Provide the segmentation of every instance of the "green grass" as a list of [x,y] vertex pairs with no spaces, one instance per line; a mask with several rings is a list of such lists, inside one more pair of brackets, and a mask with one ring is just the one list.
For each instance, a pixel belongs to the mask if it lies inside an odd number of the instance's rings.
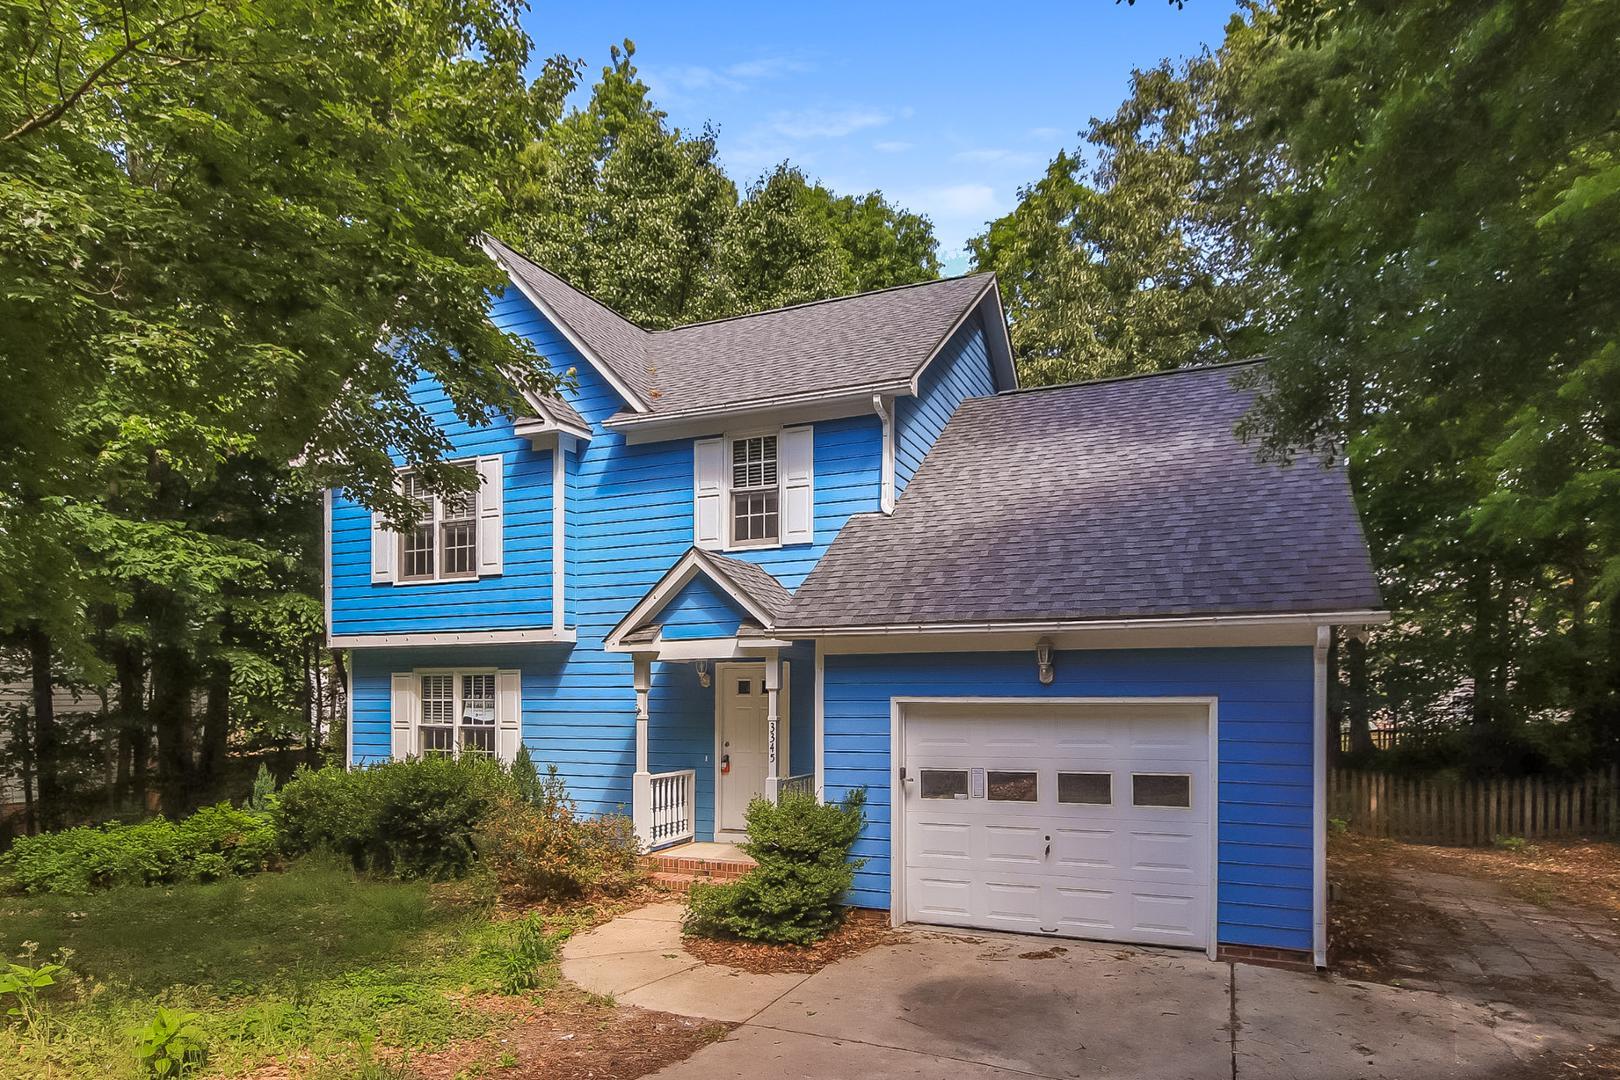
[[[210,1042],[209,1075],[231,1075],[275,1057],[291,1062],[308,1075],[354,1076],[371,1071],[372,1046],[430,1048],[487,1031],[490,1019],[461,1003],[468,993],[496,992],[517,937],[516,926],[493,921],[487,892],[476,887],[362,880],[337,865],[306,861],[284,872],[203,885],[124,889],[82,898],[38,897],[0,899],[0,950],[15,959],[31,941],[42,959],[67,949],[66,964],[75,977],[48,993],[49,1020],[36,1032],[0,1027],[0,1060],[8,1077],[136,1076],[132,1030],[147,1022],[158,1004],[202,1013]],[[543,970],[535,982],[543,988],[556,976]]]

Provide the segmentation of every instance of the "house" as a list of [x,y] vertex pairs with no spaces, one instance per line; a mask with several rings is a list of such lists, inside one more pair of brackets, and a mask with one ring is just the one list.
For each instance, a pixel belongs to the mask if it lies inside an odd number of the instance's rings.
[[1218,367],[1044,389],[1018,388],[995,279],[976,274],[656,332],[640,329],[510,248],[486,243],[511,283],[492,303],[491,318],[576,375],[570,388],[514,421],[468,426],[426,379],[415,387],[480,485],[476,499],[422,499],[424,524],[401,537],[339,493],[328,499],[328,612],[331,646],[351,650],[351,763],[435,753],[531,754],[557,767],[585,811],[628,811],[648,849],[739,838],[749,800],[798,788],[831,800],[864,786],[869,814],[852,901],[912,921],[1269,954],[1324,962],[1325,656],[1330,625],[1379,621],[1379,598],[1343,470],[1262,463],[1232,434],[1252,395],[1232,382],[1242,368]]

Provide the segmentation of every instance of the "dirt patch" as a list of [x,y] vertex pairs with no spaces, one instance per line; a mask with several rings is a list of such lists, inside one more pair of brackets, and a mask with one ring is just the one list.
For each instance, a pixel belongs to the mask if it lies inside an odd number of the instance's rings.
[[1534,841],[1519,851],[1415,845],[1346,837],[1348,854],[1352,860],[1366,853],[1404,868],[1462,875],[1494,881],[1521,898],[1541,905],[1572,904],[1620,921],[1620,844],[1579,840]]
[[1056,958],[1067,953],[1068,949],[1061,946],[1054,946],[1043,950],[1034,951],[1016,954],[1019,959],[1031,960]]
[[557,989],[536,1003],[515,999],[494,999],[506,1022],[498,1033],[409,1060],[408,1072],[425,1080],[451,1080],[456,1077],[490,1074],[536,1080],[633,1080],[685,1059],[702,1047],[723,1038],[735,1025],[612,1004],[607,1000],[572,989]]
[[723,965],[758,974],[789,973],[813,973],[838,960],[861,953],[895,939],[887,913],[863,909],[852,909],[847,914],[841,928],[813,946],[775,945],[689,936],[683,937],[683,946],[688,953],[707,963]]

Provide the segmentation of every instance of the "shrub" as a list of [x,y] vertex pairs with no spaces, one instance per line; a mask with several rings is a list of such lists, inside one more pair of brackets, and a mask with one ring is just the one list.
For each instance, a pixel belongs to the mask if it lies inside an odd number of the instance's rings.
[[515,766],[513,789],[498,797],[482,823],[476,839],[483,860],[509,895],[526,900],[574,897],[591,891],[621,893],[640,880],[638,849],[630,822],[621,816],[582,820],[554,767],[544,776],[525,778]]
[[136,1033],[136,1055],[145,1075],[157,1077],[179,1077],[199,1068],[206,1060],[206,1041],[199,1014],[169,1009],[159,1005],[152,1021]]
[[561,935],[549,935],[540,921],[531,915],[518,923],[512,947],[500,953],[501,991],[507,995],[515,995],[534,988],[540,984],[542,966],[554,960]]
[[485,759],[432,757],[351,770],[328,766],[317,770],[300,768],[278,794],[273,814],[282,851],[292,856],[327,847],[349,857],[356,869],[381,871],[405,878],[446,879],[464,874],[476,860],[473,833],[509,782],[497,765]]
[[742,846],[758,865],[737,882],[692,886],[683,925],[688,933],[782,944],[808,945],[823,938],[840,924],[844,910],[839,902],[853,882],[853,874],[865,860],[850,861],[849,852],[865,824],[863,789],[850,792],[840,804],[820,805],[812,795],[784,795],[776,805],[762,799],[752,802],[747,817],[749,841]]
[[274,829],[268,817],[222,804],[204,809],[176,824],[161,818],[133,825],[110,824],[99,827],[86,826],[21,838],[0,859],[0,871],[27,892],[78,895],[100,888],[194,880],[211,880],[232,873],[249,873],[264,869],[274,861],[277,848]]

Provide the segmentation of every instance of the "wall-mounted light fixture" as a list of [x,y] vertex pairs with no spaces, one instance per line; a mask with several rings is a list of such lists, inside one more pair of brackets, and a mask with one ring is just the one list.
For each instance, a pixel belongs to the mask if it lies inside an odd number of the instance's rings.
[[711,684],[711,678],[708,660],[698,659],[695,665],[700,686],[707,689]]
[[1052,657],[1052,641],[1048,638],[1042,638],[1036,644],[1036,651],[1037,667],[1039,682],[1043,685],[1049,685],[1053,682],[1055,673]]

